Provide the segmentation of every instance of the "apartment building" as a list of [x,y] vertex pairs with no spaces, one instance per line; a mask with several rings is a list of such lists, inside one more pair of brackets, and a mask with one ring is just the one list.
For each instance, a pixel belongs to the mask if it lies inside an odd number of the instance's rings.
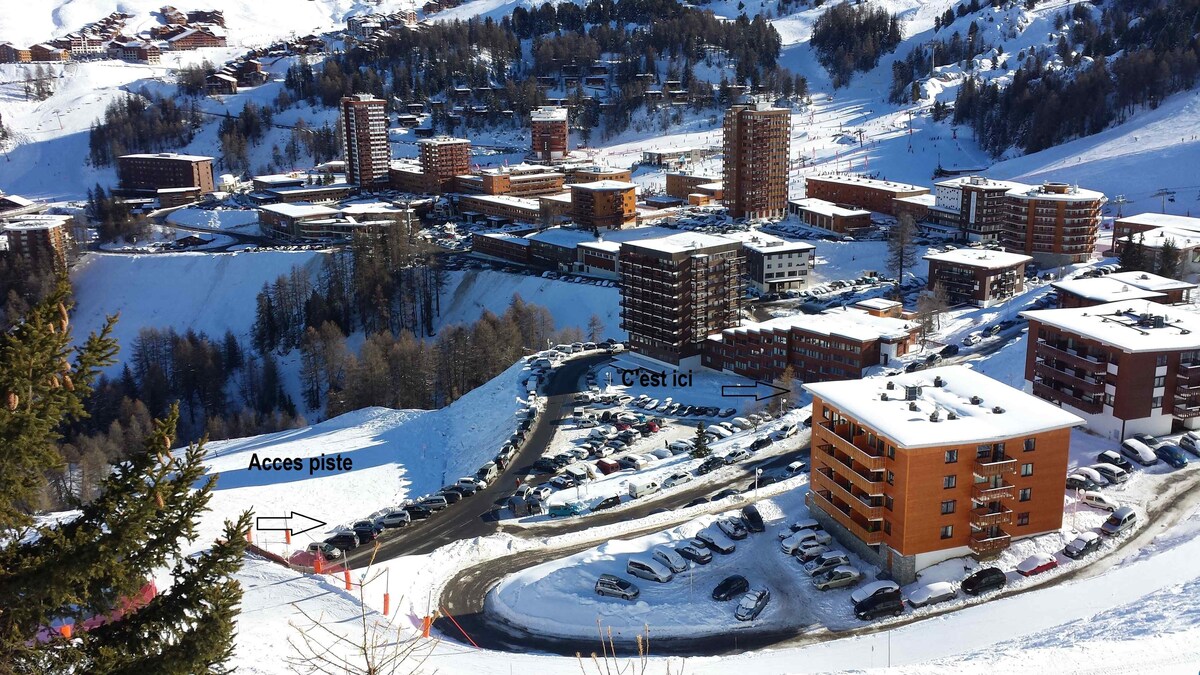
[[876,179],[863,178],[851,175],[831,175],[806,177],[806,196],[841,205],[847,205],[868,211],[892,215],[896,214],[893,199],[930,194],[930,190],[924,187]]
[[632,348],[645,356],[673,364],[698,356],[708,335],[739,324],[744,291],[741,279],[744,265],[740,242],[701,233],[681,233],[660,238],[622,243],[619,255],[622,328],[627,331]]
[[632,182],[632,170],[598,165],[576,166],[560,165],[560,169],[566,174],[568,183],[587,183],[608,180],[624,182]]
[[849,231],[871,227],[870,211],[854,208],[846,208],[825,200],[811,197],[788,202],[788,213],[796,217],[808,226],[827,230],[838,233],[845,233]]
[[508,195],[460,195],[457,200],[458,210],[465,215],[474,214],[479,214],[503,221],[534,223],[541,221],[541,212],[539,200]]
[[636,223],[636,187],[635,183],[609,180],[603,180],[590,183],[576,183],[570,185],[572,212],[572,218],[577,228],[598,232],[602,229],[609,230],[631,226]]
[[198,195],[214,192],[214,183],[211,157],[198,156],[169,153],[135,154],[118,157],[117,169],[120,191],[137,194],[156,193],[160,190],[179,188],[195,188]]
[[1146,300],[1132,300],[1094,306],[1022,312],[1029,321],[1030,342],[1026,357],[1025,378],[1034,394],[1085,418],[1091,431],[1119,441],[1135,433],[1166,434],[1175,429],[1200,429],[1200,314]]
[[417,141],[419,152],[420,166],[425,182],[425,192],[437,194],[454,190],[456,176],[468,174],[470,169],[470,140],[440,135],[433,138],[421,139]]
[[726,114],[723,125],[724,168],[723,179],[724,199],[730,215],[735,218],[781,218],[786,214],[788,194],[788,168],[790,156],[791,121],[789,109],[774,107],[762,101],[751,104],[733,105]]
[[730,232],[721,236],[742,242],[745,261],[746,278],[750,286],[761,294],[779,293],[790,290],[802,290],[810,284],[811,272],[815,264],[813,256],[816,247],[806,242],[785,240],[758,230],[752,230],[747,232]]
[[1030,186],[1010,181],[995,180],[973,175],[956,177],[936,183],[934,189],[935,201],[928,214],[938,223],[958,227],[963,237],[971,241],[997,241],[1003,229],[1007,211],[1007,193],[1012,190],[1027,190]]
[[347,180],[359,186],[370,187],[387,185],[389,179],[388,172],[391,156],[387,127],[386,102],[369,94],[358,94],[342,98],[340,103],[344,153]]
[[808,503],[812,514],[847,547],[884,570],[901,585],[913,582],[919,570],[950,558],[971,555],[983,558],[998,554],[1014,540],[1061,529],[1063,514],[1063,487],[1066,477],[1071,429],[1084,421],[1070,412],[962,366],[948,366],[895,377],[805,384],[813,396],[812,467]]
[[669,196],[686,201],[691,194],[701,192],[701,186],[707,186],[715,183],[720,185],[722,178],[714,175],[679,172],[668,172],[666,176],[665,192]]
[[801,314],[758,322],[745,322],[710,336],[704,345],[703,365],[716,370],[727,371],[762,381],[774,381],[790,365],[796,378],[804,382],[817,382],[861,378],[872,366],[885,365],[908,352],[916,345],[919,326],[916,321],[875,316],[860,307],[831,309],[816,315]]
[[507,195],[518,197],[527,197],[560,193],[564,190],[565,175],[547,166],[525,163],[511,166],[484,169],[472,174],[456,176],[456,187],[459,192],[476,194]]
[[1024,291],[1025,265],[1033,259],[1026,255],[983,249],[962,248],[924,256],[924,260],[928,261],[927,288],[934,292],[939,285],[944,291],[951,305],[970,304],[980,307],[987,307],[1010,298]]
[[1058,292],[1058,308],[1086,307],[1128,300],[1148,300],[1163,304],[1190,303],[1192,290],[1196,289],[1196,284],[1172,279],[1145,272],[1129,271],[1099,277],[1070,279],[1052,283]]
[[566,107],[542,106],[532,110],[530,114],[531,120],[531,156],[541,161],[549,161],[561,159],[567,155],[569,135],[568,122],[568,111]]
[[41,274],[54,272],[65,273],[67,262],[67,250],[69,242],[68,227],[72,221],[71,216],[39,215],[28,215],[0,225],[0,230],[7,238],[9,255],[24,261],[33,272]]
[[1001,241],[1007,250],[1032,256],[1040,266],[1047,267],[1086,262],[1095,250],[1101,218],[1101,210],[1107,199],[1102,193],[1063,183],[1048,182],[1036,187],[1011,189],[1006,194],[1006,219],[1001,235]]
[[1145,213],[1115,219],[1113,231],[1113,255],[1120,255],[1130,238],[1142,246],[1146,260],[1146,265],[1157,268],[1161,261],[1163,248],[1169,242],[1179,253],[1179,278],[1195,281],[1200,280],[1200,218],[1156,213]]
[[214,47],[223,47],[227,46],[224,34],[218,34],[218,30],[210,27],[194,27],[186,30],[166,40],[168,48],[175,51]]

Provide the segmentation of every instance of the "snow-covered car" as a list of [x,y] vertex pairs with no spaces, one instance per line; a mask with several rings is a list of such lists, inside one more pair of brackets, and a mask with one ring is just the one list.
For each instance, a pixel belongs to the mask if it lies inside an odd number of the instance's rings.
[[[720,417],[725,418],[733,416],[737,411],[733,408],[726,408],[718,412]],[[718,413],[712,413],[715,415]]]
[[827,550],[804,564],[805,571],[812,577],[817,577],[839,566],[850,564],[849,557],[845,552],[838,550]]
[[843,565],[830,570],[823,575],[813,578],[813,584],[819,590],[828,590],[850,586],[857,584],[863,577],[862,572],[849,565]]
[[706,428],[706,433],[714,435],[719,439],[723,439],[728,438],[733,435],[734,432],[720,426],[714,425]]
[[735,612],[735,617],[741,621],[750,621],[756,618],[762,611],[768,603],[770,599],[770,591],[764,587],[747,592],[742,598]]
[[712,559],[712,554],[705,548],[698,547],[690,543],[685,543],[680,545],[676,549],[680,556],[686,559],[702,565],[709,563]]
[[828,544],[832,539],[831,535],[823,530],[801,530],[788,537],[781,541],[781,548],[785,554],[794,555],[796,551],[809,542],[820,544]]
[[606,574],[602,574],[598,579],[595,586],[595,590],[598,595],[612,597],[616,597],[627,600],[632,600],[637,598],[640,593],[640,589],[631,582],[614,575]]
[[728,465],[747,459],[751,456],[749,450],[742,448],[738,448],[724,455],[724,462]]
[[688,569],[687,561],[674,549],[670,547],[661,545],[653,548],[651,554],[652,558],[669,568],[674,573],[679,573]]
[[733,424],[743,430],[752,428],[754,425],[751,421],[746,418],[740,417],[736,417],[731,420],[732,424]]
[[626,572],[629,574],[644,579],[661,583],[665,583],[671,581],[674,577],[674,573],[664,565],[656,560],[650,558],[632,557],[627,561]]
[[1115,512],[1121,506],[1116,500],[1102,493],[1094,491],[1085,491],[1080,496],[1080,501],[1086,505],[1095,508],[1111,512]]
[[802,562],[809,560],[816,556],[828,550],[828,546],[811,539],[807,539],[795,551],[793,555]]
[[1048,553],[1040,552],[1030,556],[1017,565],[1016,570],[1018,574],[1027,577],[1042,573],[1058,567],[1058,562],[1054,555]]
[[1159,459],[1155,455],[1151,448],[1136,438],[1132,438],[1122,442],[1120,449],[1121,454],[1133,461],[1144,466],[1152,466],[1158,463]]
[[673,456],[673,454],[669,449],[665,448],[659,448],[648,453],[655,458],[660,460],[669,458]]
[[721,532],[709,528],[705,528],[696,533],[695,538],[704,544],[708,549],[716,551],[723,554],[728,554],[733,553],[736,549],[736,545]]
[[690,440],[677,440],[672,442],[668,445],[668,449],[674,454],[683,454],[689,452],[693,449],[694,445]]
[[319,553],[327,561],[333,560],[341,557],[342,553],[340,549],[328,543],[322,542],[311,542],[307,548],[307,552],[315,556]]
[[1063,551],[1063,555],[1074,560],[1077,560],[1098,549],[1102,545],[1102,540],[1099,534],[1093,531],[1085,531],[1067,544]]
[[1124,483],[1128,481],[1129,476],[1127,472],[1119,467],[1108,463],[1097,463],[1088,468],[1098,473],[1110,484],[1116,485]]
[[670,488],[690,482],[693,478],[691,474],[686,472],[677,472],[667,477],[663,482],[663,488]]
[[854,603],[858,603],[871,597],[878,595],[895,593],[899,593],[899,586],[896,582],[889,580],[879,580],[865,585],[853,592],[850,599]]
[[791,437],[798,433],[798,425],[794,424],[788,424],[776,431],[775,435],[777,439],[783,439]]
[[818,521],[811,519],[803,519],[794,522],[786,528],[780,530],[778,534],[778,539],[783,540],[803,530],[819,530],[823,529]]
[[745,539],[748,535],[748,531],[744,524],[739,520],[734,518],[726,517],[717,520],[717,524],[720,529],[725,535],[734,540],[740,540]]
[[957,596],[957,592],[952,583],[945,581],[940,581],[921,586],[910,592],[907,599],[908,603],[914,608],[919,608],[951,600]]

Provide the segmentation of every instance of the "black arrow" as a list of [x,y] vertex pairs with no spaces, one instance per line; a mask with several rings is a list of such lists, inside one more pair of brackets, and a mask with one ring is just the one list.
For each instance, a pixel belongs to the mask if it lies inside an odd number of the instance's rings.
[[298,535],[325,525],[325,522],[293,511],[290,516],[278,517],[257,517],[256,522],[256,528],[261,531],[289,531],[293,535]]
[[[721,395],[724,397],[740,397],[753,398],[757,401],[765,400],[789,393],[790,390],[771,384],[757,381],[752,385],[723,385]],[[767,388],[764,390],[760,388]]]

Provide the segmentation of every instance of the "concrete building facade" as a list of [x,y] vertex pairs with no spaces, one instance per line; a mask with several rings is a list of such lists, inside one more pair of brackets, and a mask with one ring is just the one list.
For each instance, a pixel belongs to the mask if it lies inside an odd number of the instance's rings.
[[421,170],[425,184],[425,191],[432,194],[454,191],[456,176],[468,174],[470,169],[470,140],[439,135],[433,138],[417,140]]
[[1107,200],[1102,193],[1063,183],[1045,183],[1037,187],[1011,189],[1006,194],[1006,215],[1001,240],[1007,250],[1032,256],[1039,265],[1047,267],[1086,262],[1095,251],[1101,218],[1101,211]]
[[387,127],[386,102],[367,93],[341,98],[341,114],[344,156],[346,164],[347,181],[363,187],[385,186],[389,180],[388,170],[391,158]]
[[790,111],[760,102],[752,105],[735,105],[727,111],[723,125],[724,168],[723,179],[724,200],[733,218],[782,218],[787,210],[791,128]]
[[987,307],[1010,298],[1024,291],[1025,265],[1032,260],[1031,256],[984,249],[964,248],[923,256],[928,263],[927,289],[935,292],[940,285],[951,305],[970,304],[980,307]]
[[540,161],[549,161],[562,159],[567,155],[569,138],[568,111],[566,107],[542,106],[531,111],[531,156]]
[[636,187],[635,183],[607,180],[588,183],[578,183],[570,185],[572,217],[577,228],[593,231],[619,229],[636,224]]
[[156,154],[135,154],[118,157],[117,169],[120,189],[130,193],[157,193],[158,190],[176,188],[197,188],[200,194],[207,194],[214,191],[214,181],[211,157],[186,155],[171,153],[158,153]]

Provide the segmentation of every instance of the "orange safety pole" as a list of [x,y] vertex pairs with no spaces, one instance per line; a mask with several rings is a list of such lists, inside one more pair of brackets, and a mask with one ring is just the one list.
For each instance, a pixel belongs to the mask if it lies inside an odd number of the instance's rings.
[[430,633],[432,621],[432,617],[428,616],[424,616],[422,622],[422,637],[426,638],[430,637]]
[[313,569],[315,574],[323,574],[323,555],[319,550],[314,559]]
[[350,575],[350,571],[347,567],[344,571],[345,590],[352,590],[351,579]]
[[252,533],[253,528],[252,527],[246,531],[246,539],[247,543],[253,544],[253,540]]
[[290,530],[284,530],[285,534],[285,543],[289,545],[291,544],[291,535]]
[[60,628],[60,634],[66,639],[71,639],[73,630],[73,624],[63,624]]
[[388,616],[390,612],[390,595],[386,592],[384,593],[383,610],[383,615]]

